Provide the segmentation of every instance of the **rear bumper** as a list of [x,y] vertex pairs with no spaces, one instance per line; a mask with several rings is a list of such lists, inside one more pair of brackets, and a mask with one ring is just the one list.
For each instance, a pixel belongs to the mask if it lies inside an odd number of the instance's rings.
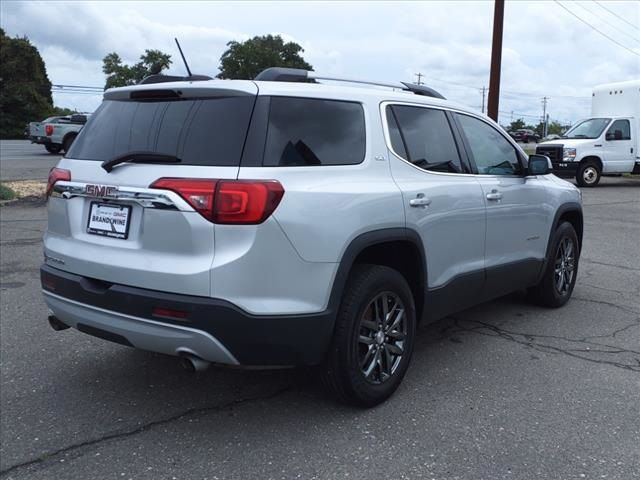
[[[64,323],[86,333],[119,343],[126,344],[142,349],[174,355],[190,353],[212,362],[236,365],[315,365],[323,361],[333,329],[333,315],[331,310],[316,314],[271,316],[250,314],[225,300],[168,293],[97,281],[43,265],[41,269],[41,281],[46,302],[56,317]],[[156,308],[186,312],[186,318],[157,317],[152,313]]]
[[44,136],[30,136],[29,138],[31,142],[31,143],[44,144],[50,144],[52,140],[48,137]]
[[579,162],[552,162],[553,169],[553,173],[559,177],[571,178],[575,177],[577,170],[579,166]]

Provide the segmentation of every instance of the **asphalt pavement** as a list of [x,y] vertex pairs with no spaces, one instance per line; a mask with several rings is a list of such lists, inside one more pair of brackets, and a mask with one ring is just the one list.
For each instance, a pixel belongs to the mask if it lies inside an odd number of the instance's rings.
[[0,143],[0,178],[2,181],[23,180],[46,180],[50,169],[56,165],[61,156],[48,153],[43,145],[33,144],[26,140],[2,140]]
[[[175,358],[131,349],[69,330],[54,333],[46,323],[47,311],[40,292],[38,271],[42,258],[41,238],[46,225],[46,210],[40,203],[0,207],[0,479],[404,479],[640,479],[640,470],[640,228],[640,180],[613,177],[594,189],[585,189],[585,243],[574,297],[565,307],[554,311],[530,305],[519,295],[511,295],[421,327],[412,364],[400,389],[384,404],[367,411],[333,403],[307,370],[248,371],[216,368],[193,375],[182,370]],[[30,159],[18,151],[8,162],[2,145],[2,175],[20,170],[13,162],[25,157],[30,165],[17,175],[41,175],[55,160],[47,154]]]

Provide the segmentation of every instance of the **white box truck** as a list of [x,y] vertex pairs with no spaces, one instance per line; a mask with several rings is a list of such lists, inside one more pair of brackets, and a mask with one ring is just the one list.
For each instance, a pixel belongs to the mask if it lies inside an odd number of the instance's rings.
[[539,144],[535,153],[548,156],[552,160],[554,174],[563,177],[575,177],[579,186],[592,187],[598,184],[602,175],[630,173],[640,174],[640,79],[631,81],[612,83],[598,86],[593,89],[591,117],[578,122],[565,133],[561,138]]

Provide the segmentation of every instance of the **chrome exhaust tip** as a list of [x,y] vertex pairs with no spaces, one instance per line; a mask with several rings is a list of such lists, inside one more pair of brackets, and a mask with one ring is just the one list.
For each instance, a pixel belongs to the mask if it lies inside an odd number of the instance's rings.
[[210,362],[204,360],[194,355],[188,354],[182,356],[180,360],[181,366],[187,371],[192,373],[206,370],[210,366]]

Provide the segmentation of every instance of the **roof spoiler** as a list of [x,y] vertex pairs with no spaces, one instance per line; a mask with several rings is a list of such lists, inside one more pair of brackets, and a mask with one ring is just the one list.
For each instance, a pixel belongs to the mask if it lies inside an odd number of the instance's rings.
[[150,75],[141,80],[138,84],[141,85],[162,83],[169,82],[192,81],[201,81],[212,80],[212,77],[204,75],[175,76],[159,74],[153,74],[155,75]]
[[333,77],[321,75],[311,71],[300,69],[290,68],[272,67],[264,70],[253,79],[257,81],[300,82],[316,83],[317,80],[325,80],[361,84],[379,86],[393,88],[411,92],[418,95],[428,96],[434,98],[445,99],[445,97],[435,90],[427,86],[415,84],[407,82],[391,83],[378,82],[356,79]]

